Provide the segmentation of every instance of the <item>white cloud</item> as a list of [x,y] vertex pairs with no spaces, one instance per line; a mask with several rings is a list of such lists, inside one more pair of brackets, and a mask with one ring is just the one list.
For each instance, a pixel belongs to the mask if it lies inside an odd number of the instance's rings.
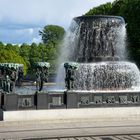
[[29,28],[29,30],[28,28],[29,34],[33,34],[34,30],[33,28]]
[[[39,38],[39,33],[38,33],[40,29],[41,28],[31,28],[27,29],[15,29],[13,30],[9,29],[11,30],[7,29],[0,29],[0,41],[5,42],[3,43],[7,43],[18,44],[16,43],[20,44],[25,43],[23,42],[30,43],[34,42],[38,43],[39,39],[38,40],[38,42],[37,39],[36,40],[36,41],[35,41],[34,37],[35,38]],[[40,40],[41,42],[41,39]]]
[[[15,30],[19,30],[15,36],[20,33],[22,28],[29,30],[27,31],[23,30],[23,33],[29,34],[33,37],[30,41],[34,38],[34,33],[37,35],[36,33],[36,29],[34,28],[40,28],[46,25],[47,24],[54,24],[62,26],[66,28],[68,28],[73,17],[82,15],[90,9],[96,6],[110,1],[111,2],[115,0],[0,0],[0,29],[11,30],[12,34],[16,32]],[[30,42],[26,40],[25,40],[23,41],[28,42]],[[35,36],[35,38],[38,38],[38,36]],[[0,35],[0,40],[2,39]],[[22,42],[23,40],[21,40],[21,44]],[[4,31],[3,34],[5,34]]]
[[37,43],[37,44],[41,42],[41,38],[40,37],[36,38],[38,37],[34,38],[33,38],[31,42]]

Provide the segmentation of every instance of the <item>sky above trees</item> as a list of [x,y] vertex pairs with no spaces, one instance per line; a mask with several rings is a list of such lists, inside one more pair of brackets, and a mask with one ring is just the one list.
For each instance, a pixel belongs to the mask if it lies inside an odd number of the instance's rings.
[[11,43],[15,44],[30,43],[35,42],[37,43],[41,41],[41,38],[38,31],[42,29],[45,25],[53,24],[54,25],[58,25],[63,27],[67,30],[73,17],[80,16],[87,12],[90,9],[104,3],[108,2],[112,2],[115,0],[0,0],[0,40],[4,43]]

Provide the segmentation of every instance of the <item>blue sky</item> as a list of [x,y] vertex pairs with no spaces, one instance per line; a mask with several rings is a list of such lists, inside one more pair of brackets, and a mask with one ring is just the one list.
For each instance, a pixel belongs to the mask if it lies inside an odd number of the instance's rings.
[[115,0],[0,0],[0,40],[4,43],[21,44],[25,42],[26,43],[30,43],[35,42],[37,43],[41,41],[38,31],[42,29],[45,25],[52,24],[62,26],[66,29],[68,28],[73,17],[80,16],[86,12],[90,9],[104,3],[108,2],[112,2]]

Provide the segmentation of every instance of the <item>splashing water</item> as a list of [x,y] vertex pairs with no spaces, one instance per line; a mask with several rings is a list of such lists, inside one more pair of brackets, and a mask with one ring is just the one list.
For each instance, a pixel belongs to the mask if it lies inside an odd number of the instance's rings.
[[125,59],[125,42],[126,34],[125,25],[124,21],[120,18],[110,17],[99,17],[101,16],[95,17],[83,17],[85,16],[81,17],[75,18],[75,24],[73,23],[71,27],[71,33],[69,39],[67,43],[68,43],[66,47],[69,51],[69,53],[67,56],[69,61],[84,62],[89,62],[106,61],[111,60]]
[[109,61],[111,62],[106,62],[90,63],[84,64],[86,63],[82,63],[79,65],[79,69],[75,72],[74,81],[74,90],[115,90],[132,89],[133,89],[139,85],[140,83],[140,73],[134,63],[126,62],[115,62]]
[[[106,16],[81,16],[74,19],[66,36],[64,41],[64,45],[61,56],[59,60],[59,64],[62,63],[72,61],[79,63],[79,70],[75,71],[74,80],[74,85],[73,89],[76,90],[115,90],[136,89],[140,84],[140,73],[137,67],[134,63],[125,62],[127,56],[125,47],[126,39],[126,32],[125,23],[122,17]],[[64,78],[65,72],[62,64],[58,71],[57,82],[64,81],[65,77]]]

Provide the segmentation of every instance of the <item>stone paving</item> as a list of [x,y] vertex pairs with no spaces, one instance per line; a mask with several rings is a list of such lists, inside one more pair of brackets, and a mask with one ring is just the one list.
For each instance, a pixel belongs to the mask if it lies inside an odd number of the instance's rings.
[[114,135],[112,136],[93,136],[79,137],[73,137],[59,138],[45,138],[41,140],[140,140],[140,135]]
[[89,120],[83,120],[77,121],[79,120],[63,121],[59,121],[61,120],[54,122],[41,121],[25,122],[0,122],[0,140],[140,140],[140,120],[131,121],[127,120],[117,121],[100,122]]

